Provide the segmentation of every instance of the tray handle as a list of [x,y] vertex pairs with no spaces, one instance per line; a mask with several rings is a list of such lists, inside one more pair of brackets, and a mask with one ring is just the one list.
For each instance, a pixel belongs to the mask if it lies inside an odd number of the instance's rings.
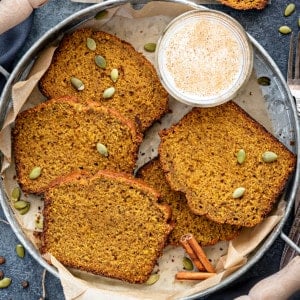
[[0,65],[0,74],[2,74],[5,78],[7,80],[9,78],[10,74],[5,68]]

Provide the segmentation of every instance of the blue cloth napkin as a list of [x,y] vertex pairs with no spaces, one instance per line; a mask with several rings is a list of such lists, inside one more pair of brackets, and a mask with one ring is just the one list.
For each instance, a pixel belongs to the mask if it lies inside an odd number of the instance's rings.
[[[16,55],[23,45],[30,31],[32,25],[33,15],[32,13],[27,19],[18,25],[4,33],[0,35],[0,64],[6,71],[10,72],[12,71],[14,62]],[[6,80],[4,76],[0,72],[0,95],[3,88]]]

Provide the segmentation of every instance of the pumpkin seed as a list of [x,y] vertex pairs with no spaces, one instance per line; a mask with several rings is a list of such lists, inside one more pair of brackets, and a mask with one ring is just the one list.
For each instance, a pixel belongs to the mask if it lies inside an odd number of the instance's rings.
[[86,41],[87,48],[91,50],[91,51],[95,51],[97,46],[96,47],[96,43],[94,39],[88,37]]
[[26,207],[25,207],[22,209],[20,209],[18,210],[21,215],[24,215],[29,211],[30,207],[30,203],[28,202]]
[[288,34],[292,32],[292,29],[288,26],[284,25],[280,27],[279,28],[279,32],[282,34]]
[[106,146],[99,142],[98,141],[96,148],[97,146],[97,151],[102,155],[106,157],[108,156],[108,150]]
[[98,12],[95,16],[94,18],[98,20],[99,20],[105,17],[108,13],[108,11],[107,10],[103,10],[103,11]]
[[239,187],[235,189],[232,195],[232,196],[234,199],[241,198],[244,194],[246,189],[243,187]]
[[261,78],[260,76],[257,80],[258,84],[264,86],[269,86],[271,81],[269,77],[263,76]]
[[146,43],[144,46],[144,50],[146,50],[148,52],[155,52],[156,48],[156,43]]
[[263,153],[262,156],[263,161],[268,163],[276,161],[278,157],[277,154],[271,151],[267,151]]
[[72,85],[76,90],[80,91],[84,90],[84,86],[83,82],[79,79],[75,77],[71,77],[71,79],[70,80]]
[[13,200],[13,201],[17,201],[19,200],[21,195],[21,191],[19,187],[14,187],[12,191],[11,196]]
[[110,98],[114,95],[115,91],[115,88],[114,87],[110,87],[106,89],[105,89],[103,93],[103,98],[106,99]]
[[246,153],[244,149],[240,149],[237,154],[237,160],[239,164],[243,164],[246,158]]
[[14,204],[14,207],[19,210],[22,209],[26,208],[29,202],[22,200],[18,200],[20,201],[16,201]]
[[100,55],[96,55],[95,57],[95,61],[96,65],[103,69],[107,68],[106,67],[106,61],[104,57]]
[[12,280],[10,280],[12,279],[8,277],[4,277],[1,281],[0,279],[0,288],[6,288],[10,285]]
[[23,245],[19,244],[17,244],[15,250],[16,248],[16,252],[18,256],[18,257],[23,258],[25,257],[25,249]]
[[296,7],[294,3],[291,3],[287,5],[284,11],[284,16],[288,17],[289,16],[294,12]]
[[29,175],[29,178],[33,180],[38,178],[41,174],[42,169],[40,169],[42,168],[37,166],[35,167],[31,170],[31,171]]
[[118,80],[119,74],[118,69],[115,68],[111,70],[111,72],[110,76],[112,81],[115,82]]
[[160,277],[159,274],[152,274],[145,283],[145,284],[150,285],[151,285],[158,281]]
[[182,262],[184,269],[189,270],[193,270],[194,267],[192,262],[188,257],[184,257],[182,261]]

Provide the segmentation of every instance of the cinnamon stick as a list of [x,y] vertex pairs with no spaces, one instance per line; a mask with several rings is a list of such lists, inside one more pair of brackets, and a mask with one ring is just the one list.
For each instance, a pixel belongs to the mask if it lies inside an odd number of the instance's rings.
[[182,272],[177,272],[175,276],[175,279],[180,280],[204,280],[213,276],[217,274],[216,273],[200,272],[192,272],[180,271]]
[[184,235],[182,238],[187,241],[193,252],[202,264],[206,270],[210,273],[214,273],[216,272],[214,268],[208,259],[205,253],[202,248],[197,241],[193,235],[189,233],[189,234]]
[[198,258],[189,244],[187,240],[185,234],[180,240],[181,245],[182,245],[186,252],[189,256],[193,263],[199,271],[203,271],[207,270],[205,268]]

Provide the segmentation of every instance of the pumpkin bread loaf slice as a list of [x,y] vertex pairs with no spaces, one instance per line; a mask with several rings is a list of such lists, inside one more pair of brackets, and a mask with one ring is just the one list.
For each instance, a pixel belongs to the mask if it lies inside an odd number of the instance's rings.
[[238,10],[254,10],[252,9],[260,10],[264,9],[267,5],[268,4],[268,0],[219,0],[219,2],[225,5],[235,9]]
[[[190,209],[196,214],[206,216],[216,222],[242,226],[251,227],[261,222],[266,215],[270,212],[274,204],[282,193],[286,183],[295,166],[296,158],[285,146],[237,105],[233,102],[229,102],[220,106],[209,108],[195,108],[189,113],[177,124],[168,129],[161,132],[161,143],[159,147],[160,160],[168,181],[173,189],[185,193]],[[273,152],[279,158],[272,162],[265,162],[262,157],[265,152]],[[236,155],[244,151],[246,158],[239,163]]]
[[[15,159],[17,178],[23,191],[29,193],[41,193],[51,181],[58,177],[73,171],[85,170],[93,174],[102,169],[109,169],[126,172],[133,172],[137,156],[138,147],[142,139],[132,122],[126,119],[119,113],[111,109],[102,106],[98,106],[94,103],[80,104],[72,97],[64,97],[43,102],[35,107],[22,112],[17,116],[13,132],[13,146]],[[33,169],[42,171],[40,175],[31,177],[30,174]]]
[[[100,31],[93,31],[90,29],[80,29],[64,37],[54,55],[51,65],[40,81],[40,88],[43,94],[50,98],[60,97],[64,95],[72,95],[77,97],[83,101],[94,101],[108,107],[118,110],[128,118],[134,121],[138,124],[141,131],[143,131],[168,111],[168,95],[161,83],[154,67],[143,55],[135,50],[133,46],[113,35]],[[71,80],[72,76],[80,80],[85,85],[78,89],[71,85]],[[112,87],[115,89],[115,93],[107,93],[106,97],[103,96],[105,90]],[[91,42],[95,48],[87,45],[87,41]],[[111,75],[112,69],[114,73]]]
[[158,193],[143,182],[129,175],[103,170],[92,176],[84,174],[72,174],[56,181],[45,193],[44,222],[44,227],[42,235],[42,253],[50,253],[66,266],[113,278],[119,279],[133,283],[143,283],[148,279],[165,245],[166,240],[172,228],[169,222],[171,211],[169,206],[158,204]]
[[172,212],[172,219],[174,222],[175,226],[168,239],[169,243],[175,245],[180,245],[180,240],[182,236],[188,233],[192,233],[200,244],[203,246],[212,245],[222,240],[230,240],[237,236],[240,231],[240,227],[226,224],[220,224],[212,221],[203,216],[199,216],[192,213],[187,204],[187,201],[183,193],[172,190],[166,180],[165,175],[162,169],[158,158],[155,158],[138,170],[138,176],[144,180],[148,184],[159,191],[161,195],[161,200],[171,206]]

